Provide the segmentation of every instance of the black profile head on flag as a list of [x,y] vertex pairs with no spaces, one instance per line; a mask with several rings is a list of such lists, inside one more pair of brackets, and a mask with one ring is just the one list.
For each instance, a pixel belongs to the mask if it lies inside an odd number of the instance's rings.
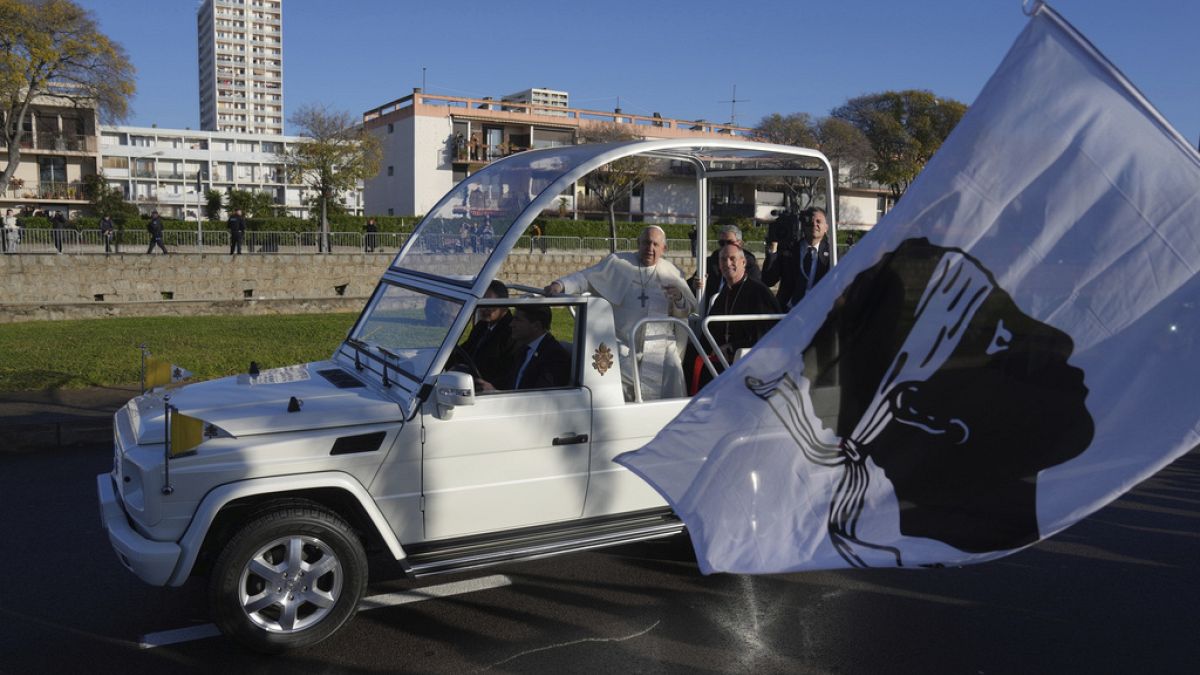
[[[896,495],[901,535],[937,540],[963,551],[976,553],[1020,548],[1039,539],[1036,503],[1038,472],[1081,454],[1092,441],[1093,423],[1087,408],[1083,372],[1068,363],[1073,346],[1068,335],[1023,313],[980,262],[960,250],[938,247],[923,239],[909,239],[860,274],[845,288],[806,351],[821,356],[809,360],[799,384],[787,375],[768,381],[748,377],[747,385],[774,408],[810,461],[846,469],[829,510],[830,533],[840,554],[852,564],[866,565],[863,549],[885,549],[902,565],[902,551],[858,539],[855,528],[871,478],[867,460],[884,472]],[[828,381],[833,369],[841,393],[834,444],[820,438],[821,421],[810,413],[808,382]]]

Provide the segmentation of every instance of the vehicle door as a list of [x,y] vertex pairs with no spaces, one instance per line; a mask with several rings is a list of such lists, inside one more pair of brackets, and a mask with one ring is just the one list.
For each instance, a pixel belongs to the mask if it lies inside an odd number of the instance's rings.
[[450,417],[441,414],[432,398],[422,409],[421,418],[424,433],[422,469],[425,539],[438,539],[507,530],[580,518],[588,486],[592,409],[591,392],[582,386],[576,336],[577,323],[565,304],[554,308],[554,327],[545,339],[569,338],[561,343],[570,353],[570,374],[565,387],[477,394],[473,405],[456,407]]

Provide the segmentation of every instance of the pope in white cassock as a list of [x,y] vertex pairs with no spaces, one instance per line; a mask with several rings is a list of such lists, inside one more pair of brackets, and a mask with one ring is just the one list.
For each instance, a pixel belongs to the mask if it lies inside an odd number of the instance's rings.
[[[613,307],[622,377],[627,400],[632,400],[633,384],[630,364],[633,327],[643,317],[674,317],[686,319],[698,304],[679,269],[663,257],[666,250],[665,232],[657,226],[647,226],[638,237],[638,253],[613,253],[595,265],[555,281],[545,288],[546,295],[592,293],[609,301]],[[647,324],[643,330],[638,368],[644,400],[680,397],[687,394],[680,355],[686,344],[686,333],[667,322]]]

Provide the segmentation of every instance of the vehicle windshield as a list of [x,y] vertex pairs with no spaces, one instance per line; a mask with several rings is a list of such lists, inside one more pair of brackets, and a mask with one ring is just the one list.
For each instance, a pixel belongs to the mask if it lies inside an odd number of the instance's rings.
[[419,381],[426,375],[451,326],[463,308],[461,302],[396,285],[385,284],[376,295],[368,310],[350,335],[348,343],[388,364],[389,368],[399,369]]
[[475,173],[459,184],[428,214],[414,234],[412,244],[393,262],[395,267],[448,278],[463,285],[471,285],[498,244],[524,209],[561,175],[594,154],[594,149],[582,146],[562,147],[550,154],[542,152],[515,155]]

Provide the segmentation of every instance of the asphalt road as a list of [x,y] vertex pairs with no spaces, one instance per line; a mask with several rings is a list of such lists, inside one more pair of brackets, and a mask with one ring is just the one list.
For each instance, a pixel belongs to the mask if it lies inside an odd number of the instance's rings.
[[[147,587],[119,566],[100,528],[93,477],[111,465],[108,446],[29,454],[0,454],[0,511],[3,515],[3,571],[0,575],[0,673],[273,672],[605,672],[845,672],[884,673],[1193,672],[1200,656],[1200,453],[1189,454],[1121,500],[1048,542],[1007,559],[968,568],[917,571],[868,570],[755,577],[698,574],[687,540],[680,538],[494,568],[476,573],[408,582],[386,560],[373,575],[368,594],[395,605],[361,612],[345,631],[316,647],[272,658],[249,653],[221,637],[187,639],[177,629],[204,634],[208,626],[202,583],[169,590]],[[184,640],[147,649],[139,643]]]

